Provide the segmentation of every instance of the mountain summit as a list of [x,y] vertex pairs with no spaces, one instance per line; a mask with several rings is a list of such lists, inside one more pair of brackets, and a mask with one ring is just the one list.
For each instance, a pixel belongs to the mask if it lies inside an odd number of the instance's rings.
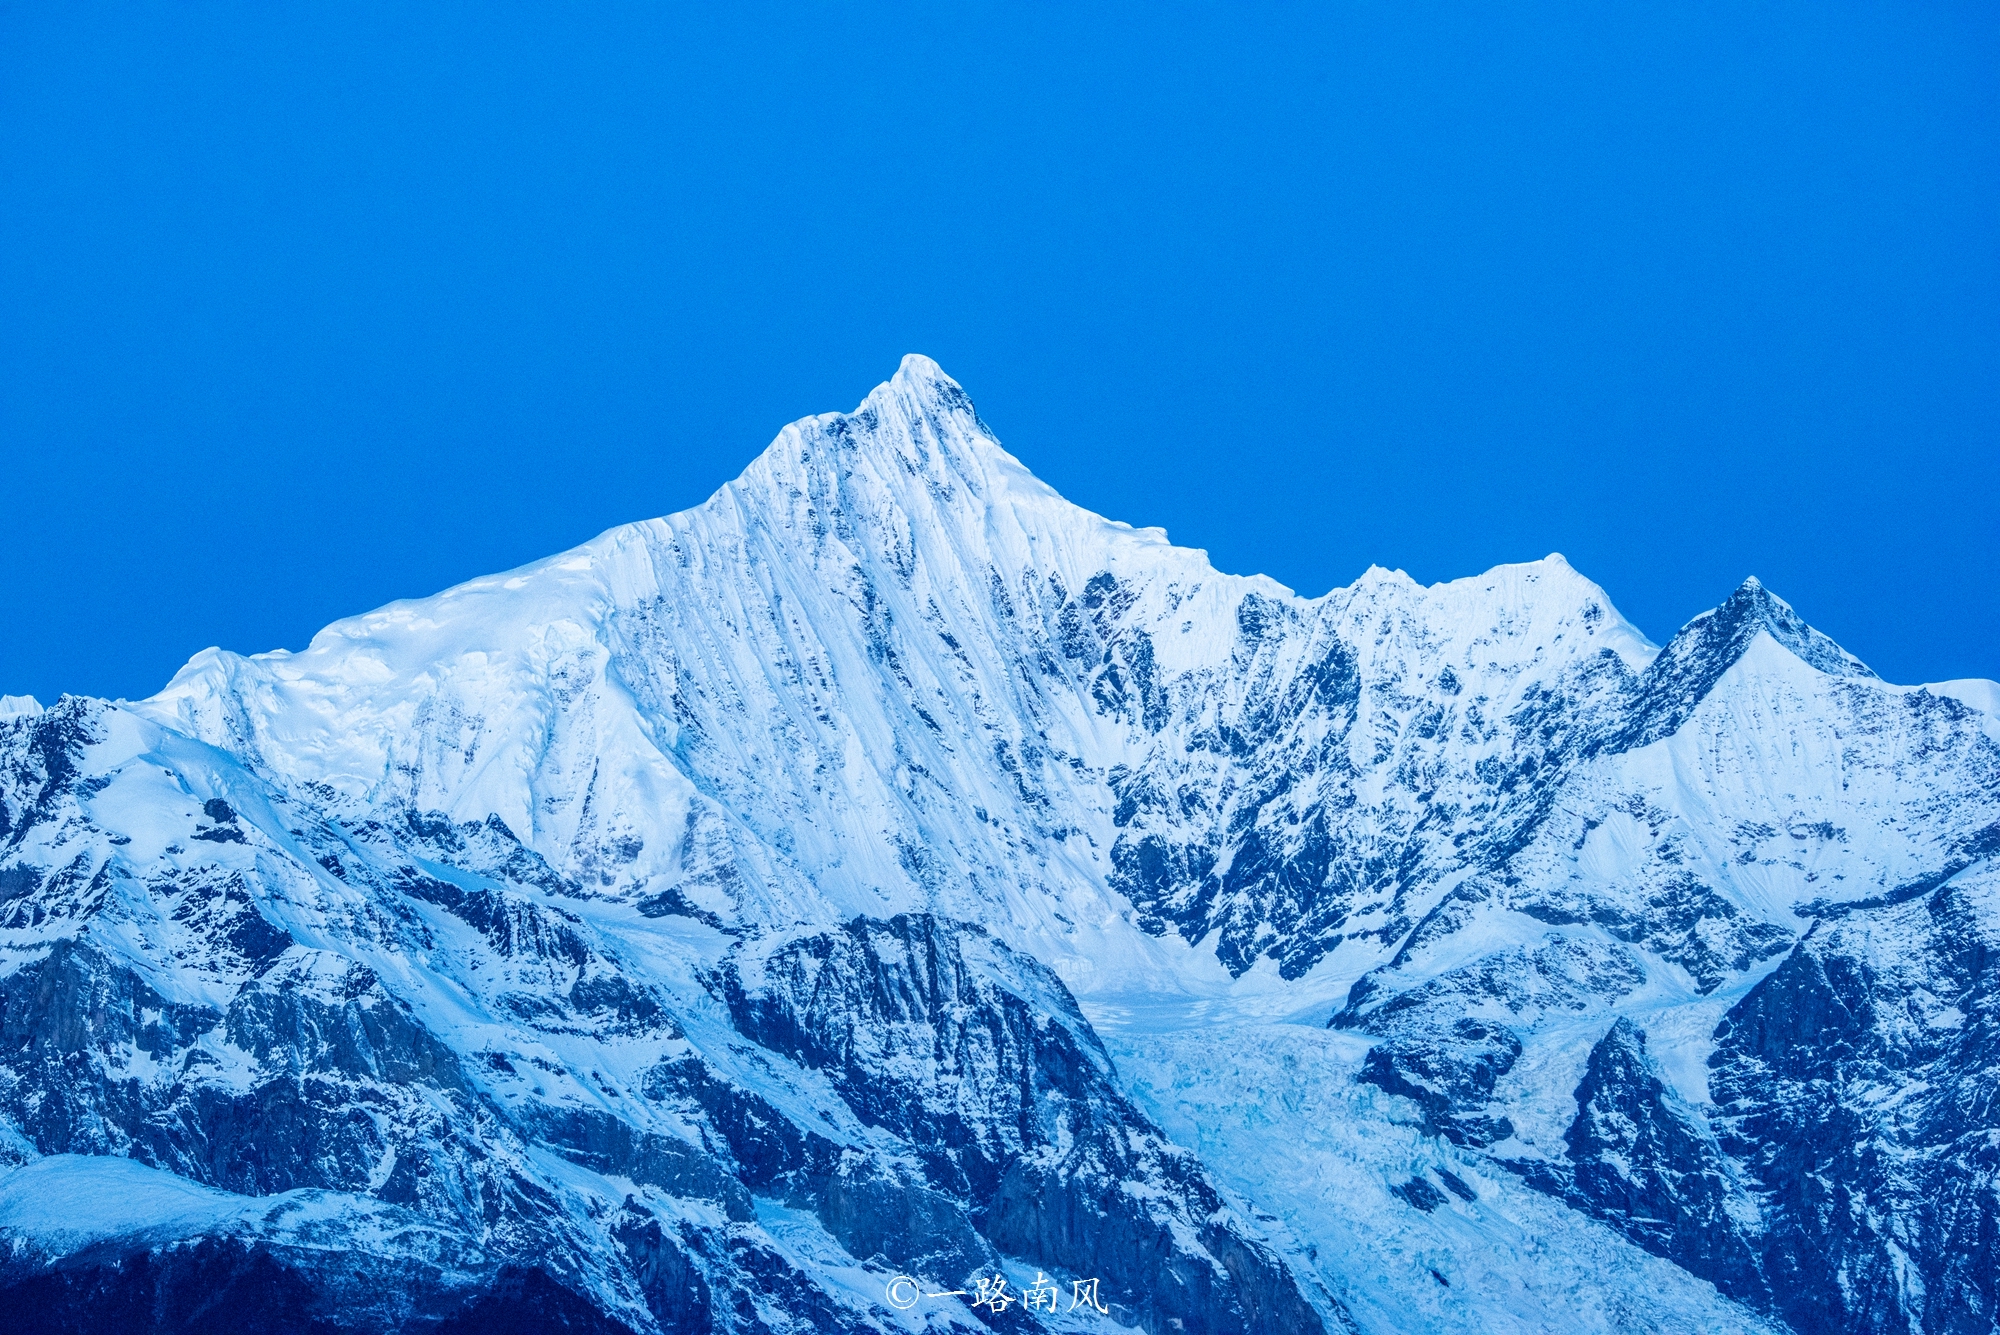
[[[1381,568],[1312,600],[1066,503],[1001,446],[956,381],[915,355],[852,412],[803,418],[699,508],[614,529],[567,554],[333,624],[300,653],[202,653],[151,701],[0,709],[0,1272],[10,1303],[76,1330],[192,1328],[224,1309],[254,1329],[450,1331],[512,1319],[601,1332],[967,1329],[1031,1319],[1054,1328],[1227,1331],[1988,1329],[1995,1307],[1991,996],[2000,934],[2000,726],[1977,691],[1887,685],[1753,580],[1657,649],[1560,555],[1430,587]],[[1061,1293],[1060,1313],[1019,1305],[1026,1290]]]

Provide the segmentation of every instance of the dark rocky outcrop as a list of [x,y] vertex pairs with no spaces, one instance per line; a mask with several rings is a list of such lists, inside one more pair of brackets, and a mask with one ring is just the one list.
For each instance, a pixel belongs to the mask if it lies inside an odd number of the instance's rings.
[[1918,1328],[1954,1335],[1991,1331],[2000,1319],[2000,1003],[2000,937],[1996,937],[1991,874],[1951,881],[1926,898],[1849,914],[1818,927],[1719,1025],[1710,1078],[1723,1148],[1746,1167],[1764,1214],[1759,1248],[1778,1312],[1797,1329],[1884,1332]]
[[1670,1091],[1648,1060],[1645,1034],[1628,1020],[1619,1019],[1592,1049],[1583,1079],[1576,1091],[1577,1114],[1565,1137],[1571,1170],[1570,1203],[1612,1224],[1638,1244],[1711,1281],[1729,1295],[1757,1307],[1770,1307],[1770,1294],[1744,1226],[1732,1209],[1733,1170],[1697,1117]]
[[973,926],[916,914],[852,921],[840,930],[748,944],[736,951],[716,982],[741,1032],[826,1076],[863,1121],[903,1136],[916,1148],[934,1192],[959,1203],[984,1237],[1001,1251],[1064,1273],[1101,1276],[1114,1311],[1150,1330],[1318,1332],[1324,1325],[1281,1260],[1246,1230],[1196,1158],[1170,1144],[1114,1086],[1108,1057],[1059,979]]

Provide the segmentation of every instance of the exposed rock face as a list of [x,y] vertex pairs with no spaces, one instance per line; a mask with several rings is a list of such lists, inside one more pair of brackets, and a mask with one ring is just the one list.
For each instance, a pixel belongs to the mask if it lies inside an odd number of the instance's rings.
[[1772,1300],[1754,1252],[1744,1238],[1746,1221],[1730,1208],[1742,1198],[1733,1170],[1695,1115],[1669,1089],[1647,1059],[1645,1034],[1622,1017],[1592,1050],[1583,1080],[1576,1090],[1578,1112],[1565,1137],[1571,1169],[1571,1198],[1581,1207],[1613,1223],[1641,1245],[1716,1283],[1724,1292],[1766,1308]]
[[[1069,507],[999,448],[958,385],[917,357],[855,411],[797,422],[740,478],[693,512],[625,527],[544,563],[334,625],[298,654],[203,654],[151,702],[8,705],[0,721],[0,1165],[0,1286],[69,1329],[491,1329],[831,1331],[1018,1325],[1023,1308],[974,1307],[974,1280],[1046,1278],[1064,1295],[1050,1329],[1210,1330],[1990,1330],[1994,1324],[1993,859],[2000,851],[2000,691],[1978,682],[1915,690],[1886,685],[1753,580],[1658,651],[1558,556],[1427,589],[1380,569],[1318,600],[1212,570],[1203,555]],[[886,1302],[898,1274],[942,1295],[907,1313]],[[1209,1065],[1125,1066],[1140,1050]],[[1068,1305],[1090,1278],[1105,1310]]]
[[[1104,1293],[1114,1310],[1152,1328],[1287,1332],[1323,1329],[1283,1262],[1234,1215],[1196,1158],[1166,1141],[1116,1088],[1104,1049],[1062,984],[984,933],[922,914],[854,920],[838,930],[732,952],[722,981],[740,1031],[826,1077],[862,1120],[914,1145],[931,1189],[847,1188],[822,1199],[821,1216],[838,1236],[863,1235],[854,1251],[881,1250],[909,1268],[948,1274],[975,1271],[982,1259],[969,1232],[945,1226],[966,1218],[1003,1251],[1060,1272],[1116,1276]],[[1125,1183],[1154,1183],[1165,1191],[1132,1193]],[[926,1250],[962,1238],[947,1258]]]
[[1851,908],[1820,925],[1721,1019],[1708,1065],[1716,1106],[1706,1119],[1666,1086],[1647,1054],[1645,1033],[1621,1018],[1593,1048],[1576,1094],[1577,1114],[1566,1134],[1567,1163],[1539,1171],[1546,1185],[1648,1248],[1802,1330],[1990,1331],[1995,1323],[1997,1184],[1993,1106],[1996,1087],[1994,877],[1956,878],[1921,901]]
[[1751,1172],[1765,1215],[1764,1264],[1779,1295],[1778,1310],[1800,1329],[1901,1330],[1915,1317],[1925,1331],[1989,1331],[2000,1318],[2000,1140],[1995,1121],[2000,1085],[2000,934],[1995,930],[2000,878],[1988,873],[1956,878],[1922,898],[1828,917],[1725,1018],[1710,1063],[1724,1146]]

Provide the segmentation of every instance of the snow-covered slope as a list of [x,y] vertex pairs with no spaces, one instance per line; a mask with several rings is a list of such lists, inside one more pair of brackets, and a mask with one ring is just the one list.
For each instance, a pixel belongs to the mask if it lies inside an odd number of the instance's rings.
[[[1316,600],[1068,505],[1005,452],[943,371],[915,356],[855,411],[802,420],[698,510],[615,529],[569,554],[330,626],[302,653],[203,653],[152,701],[0,709],[0,1152],[24,1165],[0,1183],[12,1285],[83,1316],[148,1293],[248,1292],[328,1320],[366,1289],[377,1328],[443,1329],[509,1306],[608,1329],[869,1329],[1017,1319],[951,1297],[892,1307],[885,1285],[900,1270],[946,1291],[975,1274],[1100,1280],[1109,1321],[1150,1330],[1991,1329],[1996,1211],[1987,869],[2000,844],[2000,726],[1993,683],[1888,686],[1753,579],[1658,649],[1559,556],[1429,588],[1382,569]],[[105,1155],[171,1174],[86,1229],[28,1204],[59,1179],[108,1195]]]

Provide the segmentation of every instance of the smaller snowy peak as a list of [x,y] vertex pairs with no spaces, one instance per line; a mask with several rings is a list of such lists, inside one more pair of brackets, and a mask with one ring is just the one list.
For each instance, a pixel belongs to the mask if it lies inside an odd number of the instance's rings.
[[1604,589],[1575,569],[1561,553],[1552,553],[1538,561],[1498,565],[1483,574],[1432,586],[1428,593],[1432,600],[1477,624],[1531,634],[1546,631],[1551,638],[1581,631],[1588,636],[1594,649],[1611,649],[1634,671],[1643,670],[1658,654],[1658,647],[1618,612]]
[[1809,626],[1787,602],[1772,593],[1754,575],[1749,577],[1712,616],[1749,629],[1748,634],[1738,633],[1745,641],[1761,628],[1808,665],[1829,676],[1878,680],[1875,673],[1834,641]]
[[1740,661],[1762,637],[1781,647],[1794,659],[1824,676],[1878,683],[1879,679],[1866,665],[1805,622],[1792,607],[1751,576],[1720,606],[1691,620],[1659,654],[1640,681],[1640,704],[1621,742],[1626,746],[1644,745],[1675,732],[1728,671]]
[[2000,682],[1981,678],[1968,678],[1927,684],[1919,688],[1935,695],[1951,698],[1974,710],[2000,719]]
[[33,695],[0,695],[0,719],[39,715],[43,712],[43,707]]
[[1353,589],[1390,589],[1415,592],[1424,588],[1402,568],[1393,569],[1372,563],[1349,587]]
[[1349,587],[1331,592],[1320,602],[1364,661],[1399,674],[1410,668],[1426,673],[1449,666],[1455,678],[1488,678],[1499,693],[1509,693],[1503,682],[1561,670],[1561,665],[1613,652],[1631,673],[1643,672],[1658,653],[1657,647],[1619,613],[1603,589],[1573,568],[1559,553],[1541,560],[1499,565],[1479,575],[1423,586],[1402,571],[1373,566]]
[[1879,681],[1872,669],[1806,623],[1789,604],[1768,590],[1754,575],[1750,577],[1719,607],[1694,619],[1676,635],[1662,654],[1660,665],[1681,674],[1690,670],[1701,676],[1712,670],[1715,676],[1742,657],[1759,634],[1766,634],[1805,664],[1827,676]]

